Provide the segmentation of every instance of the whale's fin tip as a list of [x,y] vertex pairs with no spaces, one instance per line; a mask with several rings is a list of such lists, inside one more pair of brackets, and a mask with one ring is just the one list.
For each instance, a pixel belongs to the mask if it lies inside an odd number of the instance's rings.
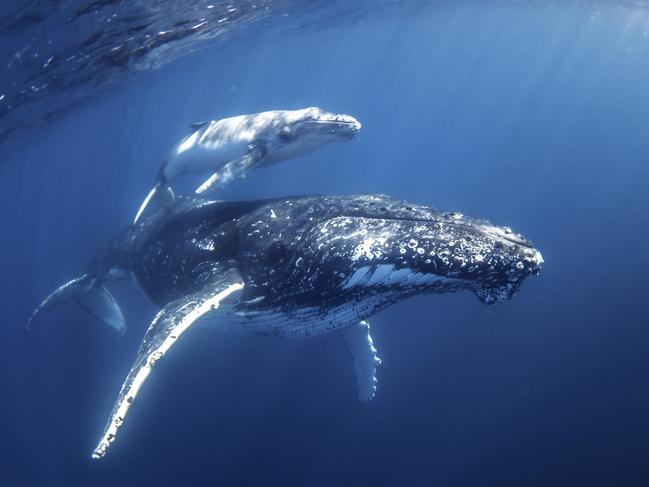
[[364,401],[370,401],[375,397],[377,379],[376,374],[377,366],[381,363],[381,359],[379,358],[370,333],[370,325],[366,321],[362,321],[357,324],[344,329],[342,333],[346,346],[352,358],[355,372],[358,391],[359,400]]

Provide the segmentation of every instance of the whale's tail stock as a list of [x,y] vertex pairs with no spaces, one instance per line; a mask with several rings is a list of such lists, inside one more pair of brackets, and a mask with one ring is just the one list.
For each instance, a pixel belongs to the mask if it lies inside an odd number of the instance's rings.
[[125,321],[121,309],[108,289],[104,286],[99,278],[88,274],[74,279],[62,285],[44,299],[34,311],[28,320],[24,332],[29,333],[35,319],[44,312],[68,302],[74,301],[91,314],[113,328],[121,335],[126,330]]
[[149,192],[141,205],[134,219],[133,224],[137,224],[141,216],[151,201],[155,202],[156,204],[165,208],[169,208],[172,207],[175,201],[175,195],[172,189],[167,184],[164,180],[159,180]]

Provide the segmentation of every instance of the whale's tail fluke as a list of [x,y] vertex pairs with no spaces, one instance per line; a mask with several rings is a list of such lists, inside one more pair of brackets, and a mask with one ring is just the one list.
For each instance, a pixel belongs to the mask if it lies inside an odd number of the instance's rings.
[[44,299],[42,303],[34,310],[27,323],[25,329],[26,334],[30,332],[33,322],[42,312],[50,310],[66,302],[75,301],[88,312],[113,328],[121,335],[125,330],[125,321],[121,309],[112,295],[104,285],[96,277],[86,274],[62,285]]
[[141,216],[150,202],[153,201],[160,206],[166,208],[170,208],[175,203],[175,195],[172,189],[163,181],[158,181],[148,194],[141,205],[134,219],[133,224],[137,224]]

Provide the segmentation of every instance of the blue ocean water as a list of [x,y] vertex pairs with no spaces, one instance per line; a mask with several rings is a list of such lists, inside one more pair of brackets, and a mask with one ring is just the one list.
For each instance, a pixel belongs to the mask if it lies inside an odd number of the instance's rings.
[[[0,290],[3,324],[0,330],[0,376],[3,437],[0,446],[1,486],[205,485],[388,486],[649,486],[649,281],[649,63],[649,9],[643,1],[455,1],[427,2],[258,2],[270,15],[233,18],[228,36],[213,33],[190,43],[188,33],[176,47],[124,62],[117,71],[87,64],[52,77],[63,87],[28,97],[32,75],[16,72],[17,61],[38,52],[37,46],[77,45],[81,36],[66,17],[49,25],[33,13],[8,9],[0,27],[4,42],[0,91],[0,223]],[[528,279],[513,300],[487,307],[469,293],[417,297],[390,308],[372,318],[374,341],[382,358],[377,396],[371,403],[358,403],[351,363],[338,335],[302,340],[220,334],[208,329],[194,329],[174,348],[147,383],[113,449],[101,462],[89,458],[141,339],[157,309],[127,282],[112,286],[127,318],[128,333],[121,338],[72,305],[56,309],[27,337],[22,328],[33,308],[55,287],[81,273],[98,248],[129,223],[170,147],[186,134],[189,122],[282,108],[314,106],[355,115],[364,127],[351,143],[329,145],[308,156],[256,171],[217,194],[227,200],[302,194],[379,193],[491,220],[529,236],[546,260],[540,276]],[[125,8],[146,8],[143,2],[60,2],[27,2],[45,19],[47,12],[80,11],[87,25],[125,17]],[[188,195],[200,180],[187,178],[174,187]],[[218,8],[252,9],[252,3],[212,3]],[[110,51],[128,37],[115,37],[104,47]]]

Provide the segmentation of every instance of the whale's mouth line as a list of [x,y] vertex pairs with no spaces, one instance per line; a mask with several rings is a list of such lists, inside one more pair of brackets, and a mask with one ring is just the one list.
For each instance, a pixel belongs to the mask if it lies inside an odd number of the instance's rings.
[[340,126],[348,126],[358,130],[360,129],[360,123],[356,121],[338,120],[308,120],[297,123],[306,124],[331,125]]

